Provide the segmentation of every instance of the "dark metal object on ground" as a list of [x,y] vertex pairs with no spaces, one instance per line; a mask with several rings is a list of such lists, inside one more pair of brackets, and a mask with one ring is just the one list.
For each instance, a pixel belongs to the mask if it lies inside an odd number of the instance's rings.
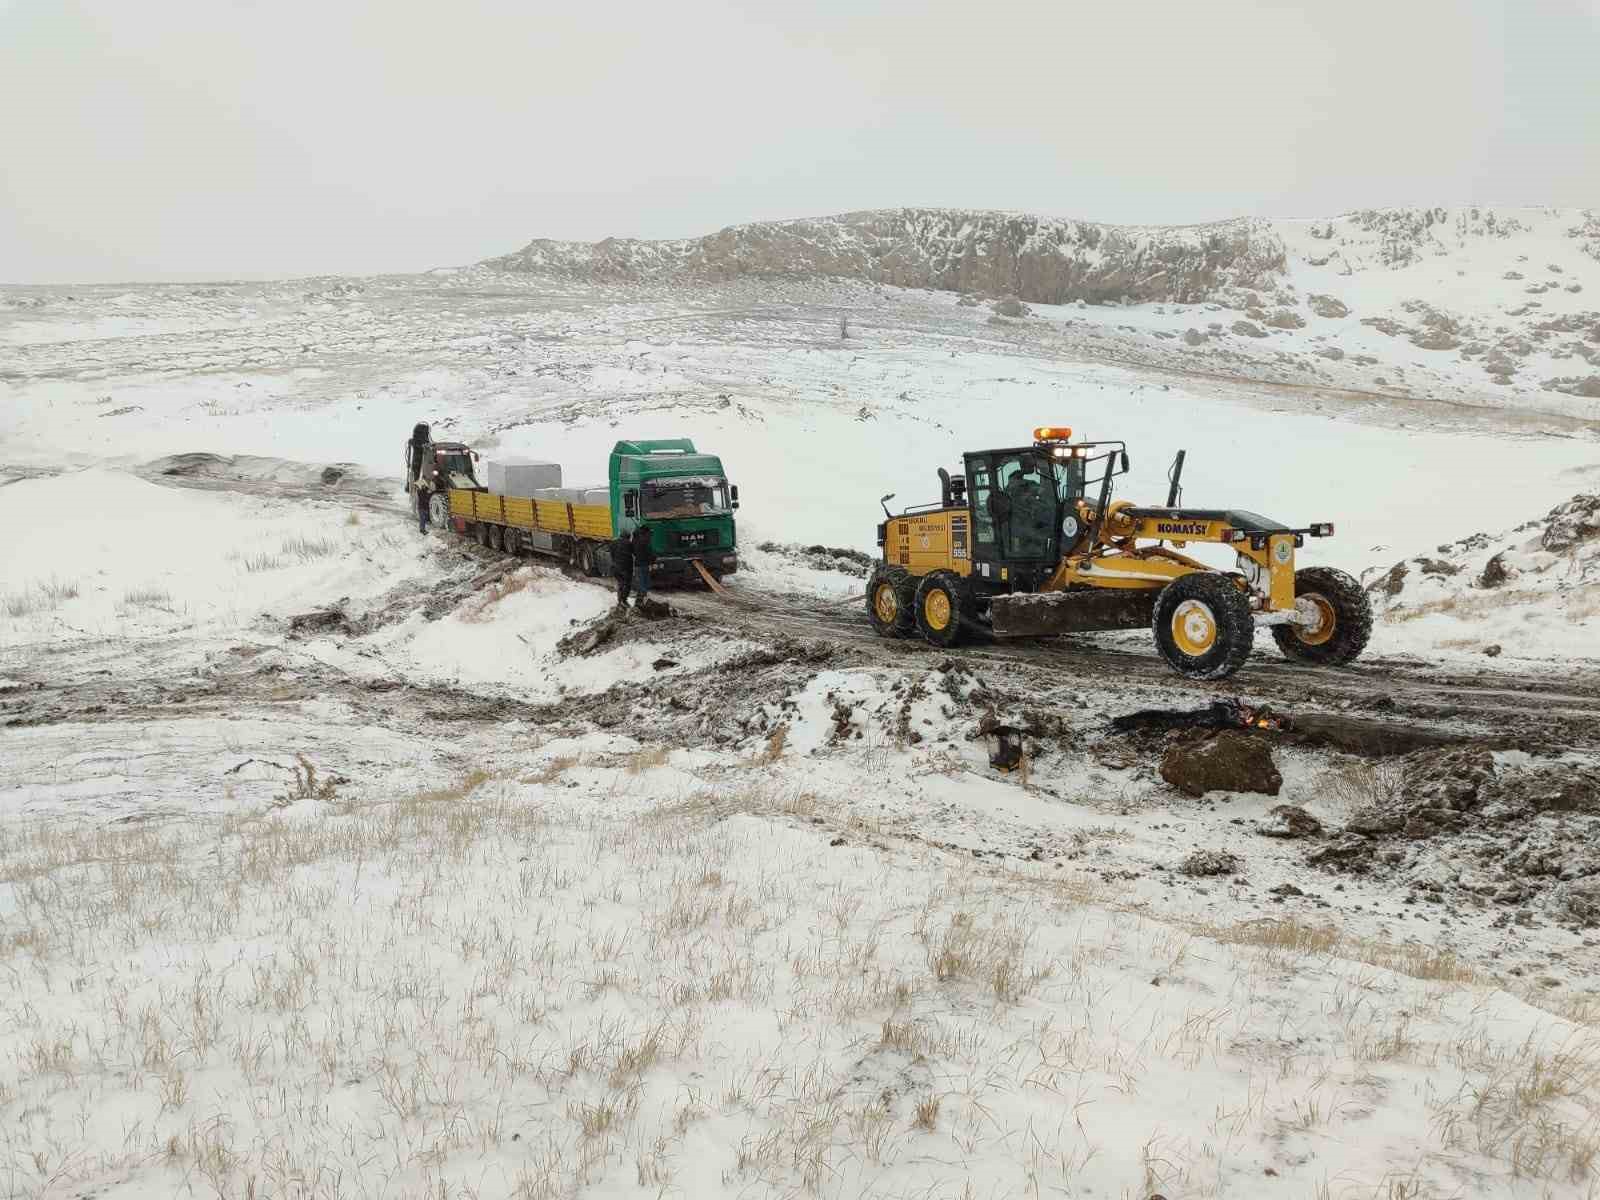
[[1023,756],[1022,731],[1014,727],[1001,725],[993,727],[988,734],[996,739],[996,747],[990,757],[991,766],[1003,772],[1013,771],[1020,766]]
[[1111,723],[1112,730],[1122,733],[1195,729],[1285,728],[1288,721],[1277,716],[1266,706],[1254,707],[1233,697],[1212,702],[1204,708],[1189,710],[1142,710],[1115,718]]

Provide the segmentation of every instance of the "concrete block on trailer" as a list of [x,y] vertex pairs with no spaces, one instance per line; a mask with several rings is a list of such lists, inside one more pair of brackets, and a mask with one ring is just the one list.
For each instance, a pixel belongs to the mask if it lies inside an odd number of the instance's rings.
[[560,464],[524,458],[505,458],[485,462],[484,482],[490,491],[498,494],[523,497],[537,496],[541,489],[552,489],[561,487],[562,473]]

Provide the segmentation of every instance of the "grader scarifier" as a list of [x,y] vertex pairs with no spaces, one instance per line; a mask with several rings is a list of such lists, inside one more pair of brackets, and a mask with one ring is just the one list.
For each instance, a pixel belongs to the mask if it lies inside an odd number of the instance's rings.
[[[1113,479],[1130,469],[1126,446],[1120,441],[1072,441],[1070,427],[1040,427],[1029,446],[966,453],[962,476],[940,469],[941,501],[892,514],[887,506],[877,534],[883,557],[868,583],[867,613],[875,628],[885,636],[916,636],[946,647],[974,633],[1014,637],[1151,627],[1161,655],[1181,676],[1217,680],[1236,672],[1250,652],[1256,628],[1269,626],[1280,650],[1292,660],[1319,665],[1345,665],[1361,654],[1371,633],[1371,609],[1360,583],[1343,571],[1322,567],[1296,568],[1296,552],[1307,538],[1333,535],[1331,523],[1292,528],[1249,511],[1178,508],[1183,452],[1175,460],[1167,506],[1143,507],[1112,498]],[[1181,552],[1190,543],[1214,543],[1235,551],[1237,571],[1222,572]]]

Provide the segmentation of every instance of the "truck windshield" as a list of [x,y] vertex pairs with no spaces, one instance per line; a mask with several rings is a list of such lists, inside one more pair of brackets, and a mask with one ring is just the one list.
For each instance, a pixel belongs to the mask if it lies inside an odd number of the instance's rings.
[[665,519],[719,514],[729,511],[726,480],[712,477],[696,477],[655,480],[645,483],[642,489],[643,516],[650,518]]

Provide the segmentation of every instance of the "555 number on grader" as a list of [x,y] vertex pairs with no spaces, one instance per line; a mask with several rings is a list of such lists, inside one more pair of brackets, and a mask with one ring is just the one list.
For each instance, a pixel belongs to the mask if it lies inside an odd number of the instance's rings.
[[[1257,627],[1269,627],[1280,650],[1294,661],[1338,667],[1356,659],[1369,640],[1372,618],[1366,593],[1349,573],[1326,567],[1296,568],[1296,554],[1307,537],[1331,536],[1332,524],[1291,527],[1244,510],[1178,508],[1183,452],[1175,462],[1166,506],[1144,507],[1112,498],[1113,479],[1130,469],[1126,446],[1120,441],[1072,441],[1069,427],[1040,427],[1028,446],[966,453],[961,476],[940,469],[941,501],[891,514],[883,497],[885,519],[877,528],[882,557],[867,585],[868,620],[886,637],[919,636],[946,647],[975,632],[1014,637],[1150,627],[1161,656],[1182,676],[1216,680],[1236,672],[1250,652]],[[1182,552],[1188,543],[1213,543],[1235,551],[1237,570],[1222,572]]]

